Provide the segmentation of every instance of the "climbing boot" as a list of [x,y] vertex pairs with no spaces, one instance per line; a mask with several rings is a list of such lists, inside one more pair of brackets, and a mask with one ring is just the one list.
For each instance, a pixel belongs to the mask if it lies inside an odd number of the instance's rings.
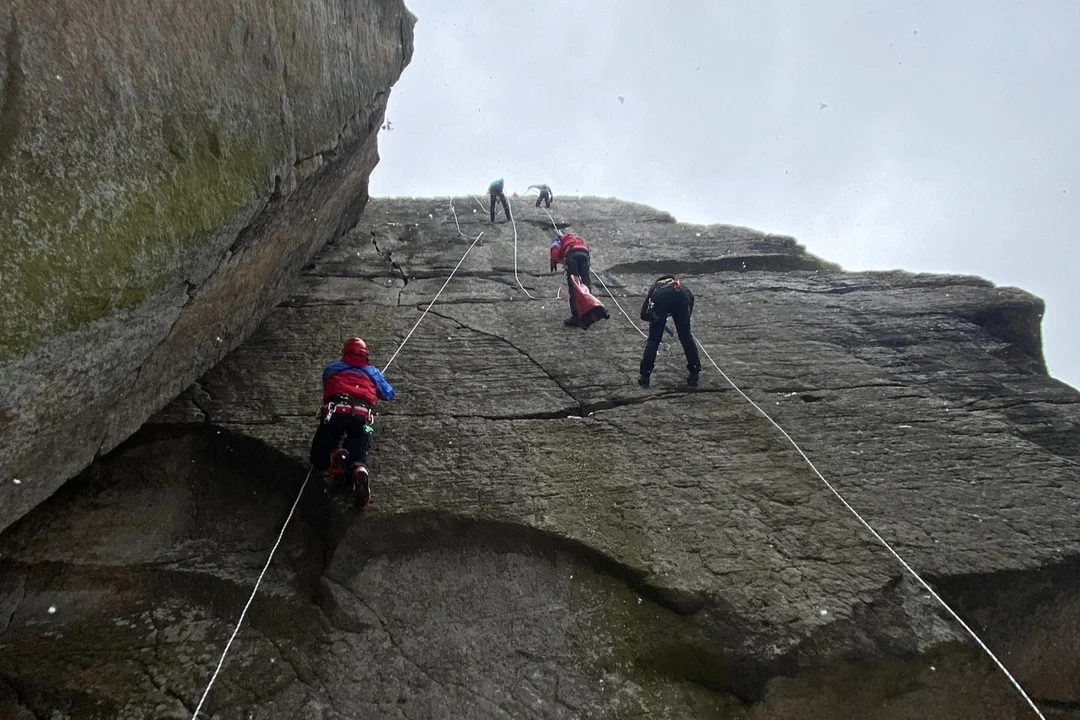
[[345,479],[348,473],[348,452],[344,449],[337,449],[331,455],[328,481],[329,489],[332,491],[337,489]]
[[638,380],[638,384],[643,388],[648,388],[650,385],[650,373],[640,373]]
[[352,490],[350,501],[354,508],[361,509],[369,503],[370,499],[370,478],[368,469],[363,464],[357,464],[352,471]]
[[688,387],[695,388],[698,386],[699,378],[699,369],[690,371],[687,380]]

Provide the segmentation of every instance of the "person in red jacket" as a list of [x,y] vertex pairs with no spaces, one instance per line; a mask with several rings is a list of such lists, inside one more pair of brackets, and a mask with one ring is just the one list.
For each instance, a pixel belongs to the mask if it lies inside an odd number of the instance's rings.
[[353,337],[347,340],[343,349],[342,358],[327,365],[322,374],[323,398],[319,424],[311,445],[310,457],[312,465],[322,471],[329,469],[329,483],[332,490],[337,488],[347,476],[352,482],[351,503],[361,509],[370,499],[370,474],[366,464],[371,447],[373,413],[378,400],[392,401],[396,395],[394,389],[379,370],[369,362],[367,345],[361,338]]
[[569,303],[572,316],[564,321],[566,326],[580,326],[581,320],[576,301],[572,276],[577,276],[583,285],[591,291],[590,262],[590,254],[588,246],[580,237],[570,233],[564,233],[556,236],[554,241],[550,248],[550,271],[554,273],[560,263],[564,265],[566,271],[569,293]]

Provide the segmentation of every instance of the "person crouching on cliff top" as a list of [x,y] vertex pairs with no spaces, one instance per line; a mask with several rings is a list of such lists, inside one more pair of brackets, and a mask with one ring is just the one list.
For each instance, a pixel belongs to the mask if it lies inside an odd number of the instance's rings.
[[538,189],[539,195],[535,204],[536,207],[540,207],[541,203],[544,202],[546,208],[550,208],[553,200],[553,194],[550,188],[547,184],[541,184],[537,185],[530,185],[527,189]]
[[340,359],[327,365],[322,372],[323,401],[319,423],[312,441],[310,456],[312,465],[322,471],[329,469],[329,486],[334,491],[347,478],[351,481],[352,489],[350,500],[354,507],[362,508],[370,501],[370,475],[367,465],[374,429],[372,424],[374,410],[379,400],[392,401],[396,392],[379,369],[369,362],[367,345],[359,336],[347,339]]

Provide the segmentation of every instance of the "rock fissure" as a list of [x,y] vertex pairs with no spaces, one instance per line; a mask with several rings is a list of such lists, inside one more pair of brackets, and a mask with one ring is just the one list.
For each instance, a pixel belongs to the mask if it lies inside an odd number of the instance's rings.
[[157,675],[151,668],[144,665],[140,669],[145,676],[156,689],[159,692],[175,700],[186,713],[193,714],[195,710],[195,706],[174,690],[166,680],[160,679]]
[[451,316],[432,310],[431,313],[443,319],[454,323],[463,329],[501,341],[530,361],[533,365],[552,381],[563,393],[573,401],[580,404],[580,402],[560,380],[550,371],[528,353],[503,336],[473,327]]
[[[403,268],[393,258],[393,251],[389,250],[383,252],[379,247],[374,234],[371,235],[371,245],[375,248],[376,252],[393,270],[397,272],[403,283],[402,290],[408,285],[410,278]],[[398,305],[400,305],[400,289],[399,296]]]
[[769,254],[737,255],[703,261],[663,260],[641,260],[619,263],[608,268],[607,273],[614,274],[650,275],[657,276],[666,274],[685,275],[702,275],[731,272],[839,271],[838,266],[808,256],[782,253]]
[[1051,699],[1034,698],[1035,703],[1043,710],[1049,710],[1056,714],[1074,718],[1080,718],[1080,702],[1062,701]]

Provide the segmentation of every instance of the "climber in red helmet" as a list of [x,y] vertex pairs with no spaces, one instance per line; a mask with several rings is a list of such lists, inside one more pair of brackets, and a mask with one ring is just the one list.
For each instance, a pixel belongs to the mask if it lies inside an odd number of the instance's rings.
[[555,272],[559,263],[564,265],[567,277],[571,317],[563,321],[566,326],[581,327],[581,318],[577,304],[573,279],[575,275],[585,287],[591,291],[590,262],[590,251],[583,239],[571,233],[562,233],[557,235],[550,248],[549,256],[551,272]]
[[[392,401],[396,395],[394,389],[379,370],[369,362],[367,344],[357,336],[346,340],[341,360],[334,361],[324,368],[322,377],[323,399],[319,424],[312,442],[310,456],[312,465],[322,471],[329,469],[329,482],[331,490],[336,489],[347,476],[352,482],[351,503],[358,508],[365,506],[370,498],[370,474],[366,464],[371,445],[373,412],[378,400]],[[343,436],[343,447],[338,448]]]

